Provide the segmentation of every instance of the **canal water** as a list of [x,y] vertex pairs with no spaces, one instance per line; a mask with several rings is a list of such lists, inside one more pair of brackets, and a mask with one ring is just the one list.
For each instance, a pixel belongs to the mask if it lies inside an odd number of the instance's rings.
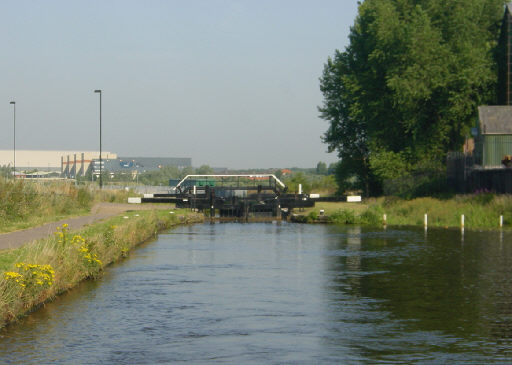
[[389,229],[268,223],[248,224],[223,223],[186,226],[175,229],[136,249],[129,258],[107,269],[103,277],[95,282],[87,282],[13,326],[0,331],[0,363],[5,364],[315,364],[373,364],[378,363],[417,364],[467,364],[512,363],[512,233],[488,232],[468,232],[463,236],[456,230]]

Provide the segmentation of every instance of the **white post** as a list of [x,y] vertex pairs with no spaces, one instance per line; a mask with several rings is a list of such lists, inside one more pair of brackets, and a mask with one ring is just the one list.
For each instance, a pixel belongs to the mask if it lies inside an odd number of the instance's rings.
[[298,193],[299,195],[302,194],[302,184],[299,184],[298,189]]
[[461,216],[461,228],[464,228],[465,222],[465,217],[463,213]]
[[194,184],[193,189],[193,195],[196,195],[196,187]]
[[428,216],[425,212],[424,217],[424,228],[427,229],[428,225]]
[[504,227],[503,226],[503,215],[500,215],[499,224],[500,228]]
[[385,214],[383,214],[383,224],[386,225],[387,225],[387,215]]

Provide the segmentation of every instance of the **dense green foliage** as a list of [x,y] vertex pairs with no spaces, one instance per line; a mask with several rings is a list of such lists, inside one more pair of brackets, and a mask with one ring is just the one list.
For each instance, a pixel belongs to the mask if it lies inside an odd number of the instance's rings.
[[359,12],[349,37],[350,43],[344,52],[336,51],[325,65],[319,84],[325,100],[319,109],[321,117],[331,123],[323,138],[330,151],[337,151],[341,160],[336,173],[340,189],[362,189],[368,196],[383,193],[384,182],[407,178],[414,183],[416,174],[425,175],[425,171],[435,171],[434,176],[425,178],[429,185],[443,168],[446,151],[460,149],[474,122],[478,105],[495,102],[496,64],[493,55],[497,43],[504,2],[499,0],[366,0],[359,7]]

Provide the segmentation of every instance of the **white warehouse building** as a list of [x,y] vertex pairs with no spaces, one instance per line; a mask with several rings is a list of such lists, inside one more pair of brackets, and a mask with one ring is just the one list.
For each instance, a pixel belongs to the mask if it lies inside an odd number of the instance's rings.
[[[83,174],[89,167],[93,159],[99,159],[99,151],[60,151],[38,150],[16,150],[15,163],[17,171],[39,171],[58,172],[63,176],[67,170],[68,176],[71,169],[77,171],[72,175],[76,175],[79,171]],[[14,154],[13,150],[0,150],[0,166],[14,166]],[[106,151],[102,151],[102,159],[108,159],[117,158],[116,154]]]

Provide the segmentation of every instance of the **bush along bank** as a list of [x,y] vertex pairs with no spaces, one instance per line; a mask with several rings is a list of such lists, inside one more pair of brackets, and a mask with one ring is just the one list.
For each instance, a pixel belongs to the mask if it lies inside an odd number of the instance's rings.
[[69,183],[53,183],[44,185],[31,182],[26,182],[22,180],[16,181],[0,179],[0,232],[6,232],[38,225],[47,222],[57,220],[74,215],[86,214],[90,209],[92,201],[92,195],[84,188],[78,188]]
[[58,295],[70,289],[83,280],[97,278],[106,266],[126,256],[133,247],[155,236],[158,232],[176,225],[203,221],[203,216],[187,212],[171,214],[167,211],[149,211],[131,212],[88,227],[74,233],[70,233],[66,224],[58,228],[53,236],[43,240],[35,241],[17,249],[0,252],[0,328],[33,310]]
[[10,232],[64,219],[75,216],[88,214],[94,204],[102,202],[112,202],[123,203],[127,201],[127,197],[135,194],[125,190],[100,190],[94,185],[83,185],[79,187],[69,181],[43,182],[39,181],[9,180],[0,177],[0,233]]
[[294,221],[304,223],[323,223],[369,225],[377,226],[381,225],[402,226],[423,226],[425,222],[425,214],[428,214],[428,227],[441,227],[446,228],[461,227],[461,216],[464,215],[464,227],[468,229],[495,229],[500,228],[500,216],[502,216],[503,227],[512,227],[512,196],[496,195],[489,193],[456,196],[449,199],[423,198],[408,200],[392,197],[380,198],[368,201],[365,209],[357,213],[352,209],[343,208],[344,203],[340,203],[340,208],[327,212],[324,217],[319,216],[318,211],[313,211],[306,215],[294,217]]

